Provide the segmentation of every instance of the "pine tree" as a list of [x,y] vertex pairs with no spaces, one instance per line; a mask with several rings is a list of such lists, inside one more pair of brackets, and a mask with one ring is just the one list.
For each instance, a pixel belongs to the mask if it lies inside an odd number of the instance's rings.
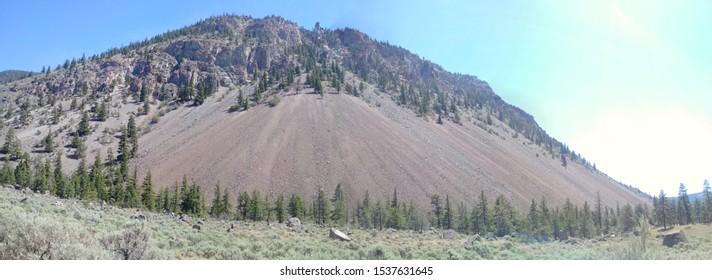
[[36,192],[44,194],[45,192],[49,190],[49,175],[49,171],[45,170],[45,166],[47,166],[47,160],[45,160],[44,163],[40,163],[40,165],[38,165],[39,170],[38,171],[38,177],[37,175],[34,182],[34,186],[33,190]]
[[621,224],[620,224],[622,233],[623,232],[631,232],[634,228],[636,225],[636,220],[633,208],[630,204],[626,204],[623,208],[622,210],[620,220],[621,218]]
[[259,191],[255,190],[254,190],[252,194],[252,197],[250,201],[250,219],[254,221],[261,221],[265,219],[266,217],[266,208],[265,203],[262,199]]
[[529,231],[532,233],[537,233],[539,230],[539,221],[540,217],[539,210],[537,206],[536,202],[533,198],[532,201],[529,211],[528,217],[529,227]]
[[460,202],[457,213],[458,215],[458,224],[457,228],[458,232],[463,233],[468,233],[470,229],[470,217],[469,217],[467,209],[463,202]]
[[275,202],[275,210],[276,218],[278,223],[282,223],[285,221],[286,217],[286,210],[285,206],[284,197],[281,193],[277,198]]
[[329,223],[329,219],[330,215],[331,212],[329,208],[329,204],[325,196],[324,190],[320,188],[318,192],[317,197],[316,204],[317,202],[316,215],[317,221],[316,221],[318,224],[325,225]]
[[154,191],[153,186],[151,171],[149,170],[146,176],[143,181],[141,199],[144,209],[151,212],[156,211],[156,195]]
[[138,133],[135,119],[133,115],[131,115],[128,122],[127,130],[129,141],[131,147],[130,154],[130,158],[132,158],[136,156],[138,151],[138,137],[139,137]]
[[249,219],[250,207],[251,203],[250,202],[250,198],[249,194],[245,191],[244,191],[238,195],[237,202],[237,209],[238,220],[245,220]]
[[232,214],[232,206],[230,201],[230,197],[228,192],[226,188],[224,191],[223,189],[222,201],[223,213],[222,218],[227,219],[232,219],[233,215]]
[[372,227],[372,218],[370,206],[370,199],[369,194],[367,189],[364,194],[364,197],[357,212],[359,223],[362,229],[363,228],[368,229]]
[[10,160],[14,160],[20,158],[21,154],[22,154],[21,149],[21,143],[19,139],[15,136],[14,129],[11,127],[6,135],[5,142],[2,149],[2,152],[7,155]]
[[704,209],[705,207],[704,213],[704,217],[705,223],[711,223],[712,221],[712,188],[710,185],[709,181],[705,178],[703,185],[703,189]]
[[129,139],[128,131],[126,127],[122,125],[121,137],[119,143],[119,154],[118,158],[120,162],[119,175],[118,182],[125,182],[128,177],[128,162],[131,157],[131,151],[128,145]]
[[54,179],[55,193],[59,196],[63,198],[67,198],[66,187],[66,183],[62,169],[62,163],[61,159],[62,155],[61,149],[56,157],[54,171]]
[[88,113],[89,112],[84,111],[82,117],[82,118],[77,128],[77,132],[79,136],[84,136],[88,135],[91,131],[90,123],[90,119]]
[[495,235],[499,236],[499,237],[511,234],[513,230],[512,217],[512,213],[513,209],[509,203],[503,195],[499,195],[495,201],[493,217],[493,222],[495,230]]
[[667,205],[666,207],[667,202],[665,196],[665,191],[661,190],[660,189],[660,194],[658,197],[658,205],[659,209],[655,212],[658,214],[658,221],[662,222],[663,228],[663,229],[667,229],[668,222],[667,217],[668,216],[666,212],[667,210]]
[[453,216],[452,209],[449,197],[449,195],[446,195],[446,199],[445,206],[443,213],[443,227],[446,229],[452,229],[453,223]]
[[14,171],[11,164],[7,158],[6,158],[5,162],[3,166],[0,178],[0,182],[4,184],[13,185],[17,182],[16,181]]
[[75,173],[73,178],[75,189],[78,195],[80,195],[83,200],[88,201],[96,201],[98,197],[95,189],[91,186],[88,173],[86,167],[86,158],[82,157],[79,165]]
[[215,218],[221,217],[225,209],[221,195],[221,191],[219,182],[218,182],[215,187],[215,191],[213,197],[213,198],[209,212],[210,215]]
[[566,168],[567,168],[567,160],[565,155],[562,151],[561,156],[561,158],[562,166]]
[[602,207],[600,193],[598,190],[596,193],[596,201],[594,217],[594,223],[596,230],[597,234],[602,232]]
[[481,225],[481,229],[480,234],[484,234],[490,230],[491,226],[490,211],[488,207],[487,197],[485,196],[484,191],[481,191],[480,196],[479,207],[478,205],[480,218],[479,220]]
[[347,223],[347,219],[348,215],[343,191],[339,182],[336,187],[334,195],[331,200],[334,206],[334,210],[331,214],[331,220],[335,222],[338,225],[343,225]]
[[685,225],[690,223],[692,219],[692,213],[690,207],[690,201],[687,193],[687,189],[684,184],[681,183],[679,188],[678,201],[678,224]]
[[539,225],[540,223],[540,231],[537,233],[541,236],[545,236],[544,237],[553,235],[552,234],[551,223],[551,216],[546,201],[546,199],[543,195],[540,204],[539,203],[540,208],[539,215],[540,213]]
[[104,175],[103,166],[103,162],[101,158],[101,151],[99,150],[96,155],[90,174],[90,178],[91,184],[96,191],[97,197],[101,200],[108,200],[107,193],[107,189]]
[[581,224],[580,227],[581,237],[586,238],[592,238],[594,233],[593,231],[594,229],[594,223],[591,210],[589,204],[585,201],[584,204],[582,214],[579,218]]
[[304,203],[299,194],[294,193],[291,197],[289,202],[288,209],[290,217],[296,217],[300,219],[301,220],[303,220],[305,216],[305,207]]
[[126,208],[139,208],[141,203],[140,198],[137,182],[137,174],[135,170],[132,178],[126,182],[126,189],[124,194],[123,207]]
[[53,140],[52,131],[50,127],[48,134],[43,138],[42,143],[43,146],[45,150],[45,152],[50,153],[54,152],[54,144]]
[[378,228],[379,230],[383,230],[384,224],[385,226],[386,214],[384,208],[381,201],[379,200],[378,200],[375,205],[375,206],[372,210],[372,219],[374,228]]
[[30,188],[32,185],[32,172],[29,161],[30,161],[30,157],[28,153],[23,153],[17,166],[15,169],[15,175],[16,183],[22,188]]
[[442,213],[442,207],[441,203],[440,196],[436,194],[435,194],[431,196],[431,204],[433,207],[433,212],[432,212],[434,216],[436,226],[439,228],[443,228]]

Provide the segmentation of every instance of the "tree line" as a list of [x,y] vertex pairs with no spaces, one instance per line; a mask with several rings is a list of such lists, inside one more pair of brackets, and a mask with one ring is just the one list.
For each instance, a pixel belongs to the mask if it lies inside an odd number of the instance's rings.
[[[240,192],[235,200],[227,190],[216,184],[212,200],[208,205],[201,186],[184,176],[181,182],[156,192],[150,170],[142,181],[138,180],[136,170],[128,174],[128,160],[134,153],[131,143],[136,132],[130,133],[125,128],[121,138],[119,155],[115,158],[110,150],[105,161],[98,152],[91,167],[87,168],[86,161],[82,158],[76,171],[68,175],[62,172],[61,151],[53,161],[47,160],[41,163],[31,164],[27,152],[20,156],[15,167],[7,160],[0,171],[0,183],[17,185],[21,188],[29,188],[37,192],[45,192],[64,198],[75,198],[90,202],[103,201],[119,207],[136,208],[157,212],[184,213],[191,216],[233,220],[265,221],[282,223],[293,217],[323,225],[382,230],[388,228],[420,231],[430,227],[455,230],[462,233],[501,236],[517,233],[526,235],[542,240],[558,239],[562,234],[573,237],[590,238],[602,234],[633,231],[639,217],[645,217],[656,223],[671,224],[667,217],[681,217],[687,223],[687,214],[673,215],[667,212],[661,216],[662,209],[671,209],[663,196],[654,200],[654,209],[652,215],[646,205],[626,205],[613,208],[602,205],[598,194],[594,206],[586,202],[581,206],[575,205],[568,199],[562,206],[550,207],[545,197],[538,200],[533,199],[528,211],[521,212],[503,195],[497,196],[492,205],[484,192],[471,200],[471,209],[462,201],[455,205],[449,195],[442,196],[435,194],[430,197],[431,209],[425,209],[411,201],[407,203],[399,199],[397,188],[385,201],[372,199],[368,191],[364,192],[354,207],[348,208],[346,195],[341,184],[336,186],[332,195],[328,195],[326,190],[320,189],[310,198],[311,204],[299,193],[292,194],[288,198],[281,194],[273,199],[257,190]],[[691,217],[698,217],[694,209],[701,209],[692,204]],[[706,181],[706,197],[711,200],[709,185]],[[709,222],[710,215],[702,215],[701,221]],[[678,209],[687,209],[681,198]]]
[[677,198],[670,199],[662,189],[659,194],[653,198],[653,218],[652,222],[656,225],[665,228],[676,225],[683,225],[699,223],[712,223],[712,190],[709,181],[705,180],[703,183],[702,199],[696,198],[694,202],[691,202],[687,192],[687,188],[684,184],[680,184]]

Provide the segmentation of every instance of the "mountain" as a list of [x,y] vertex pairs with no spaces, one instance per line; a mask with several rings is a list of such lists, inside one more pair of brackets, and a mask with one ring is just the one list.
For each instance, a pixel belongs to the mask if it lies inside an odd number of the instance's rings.
[[[45,152],[41,146],[48,133],[61,155],[65,172],[75,171],[85,157],[89,166],[98,152],[105,159],[108,153],[128,158],[140,179],[149,169],[158,188],[173,188],[184,176],[202,186],[209,197],[218,182],[235,197],[239,192],[257,189],[273,199],[278,194],[300,193],[311,200],[321,188],[331,194],[337,184],[341,184],[351,205],[367,191],[373,198],[386,199],[397,191],[398,197],[429,207],[431,194],[448,195],[457,203],[472,204],[482,190],[492,200],[501,193],[521,209],[526,209],[533,199],[544,197],[553,205],[562,205],[567,198],[577,204],[594,203],[599,192],[604,205],[649,203],[648,196],[605,175],[564,144],[551,137],[526,112],[501,100],[485,82],[474,76],[455,74],[402,48],[374,40],[352,28],[329,30],[316,26],[310,31],[277,16],[258,19],[226,15],[203,20],[193,25],[87,58],[73,59],[58,70],[0,86],[4,125],[13,128],[25,151],[31,151],[36,166],[58,154]],[[122,130],[134,115],[138,145],[135,153],[120,148]],[[114,164],[112,176],[132,177],[131,172]]]
[[4,83],[25,78],[32,75],[34,73],[29,71],[13,70],[3,70],[5,71],[0,71],[0,83]]

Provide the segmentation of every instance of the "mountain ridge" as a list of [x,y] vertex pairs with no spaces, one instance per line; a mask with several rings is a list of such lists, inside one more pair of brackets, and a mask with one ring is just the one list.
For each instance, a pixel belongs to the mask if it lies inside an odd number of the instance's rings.
[[[177,150],[196,146],[180,136],[191,133],[201,135],[192,127],[204,127],[201,115],[220,128],[225,128],[224,120],[252,117],[251,127],[260,127],[267,114],[258,119],[252,115],[289,108],[295,100],[312,110],[319,110],[318,99],[325,106],[334,106],[331,101],[355,118],[380,114],[378,129],[397,131],[394,119],[404,118],[411,127],[424,125],[424,138],[412,138],[411,145],[433,148],[428,142],[443,141],[438,135],[451,132],[450,145],[472,150],[468,155],[496,162],[496,156],[471,147],[474,134],[479,139],[501,139],[529,146],[536,158],[552,158],[544,169],[532,167],[531,174],[516,180],[500,178],[508,172],[496,171],[510,163],[497,163],[478,176],[462,172],[448,171],[455,179],[430,179],[431,184],[461,184],[444,188],[456,192],[462,202],[486,189],[493,194],[506,194],[523,209],[530,198],[538,198],[541,193],[513,185],[528,182],[541,187],[550,182],[535,174],[553,168],[562,156],[573,162],[565,170],[575,169],[578,175],[588,172],[601,179],[555,179],[553,185],[578,190],[569,192],[572,200],[591,201],[595,193],[584,186],[587,181],[619,189],[606,196],[606,203],[643,201],[640,192],[621,186],[600,174],[586,160],[546,133],[529,114],[503,100],[483,81],[474,76],[449,73],[437,64],[424,60],[404,49],[379,42],[352,28],[328,30],[317,27],[307,30],[279,17],[255,19],[247,17],[221,16],[207,19],[192,25],[86,59],[74,60],[59,71],[0,87],[8,114],[6,121],[20,127],[18,134],[28,149],[39,141],[38,136],[49,133],[46,116],[53,111],[47,104],[54,102],[70,109],[73,99],[81,99],[81,108],[72,110],[57,124],[61,131],[54,130],[58,143],[68,144],[80,111],[96,111],[101,103],[110,106],[110,116],[105,122],[96,122],[87,147],[87,158],[117,144],[113,139],[131,114],[136,116],[143,135],[139,141],[139,151],[132,164],[140,169],[149,166],[165,176],[160,186],[167,187],[181,176],[209,177],[212,171],[189,174],[198,167],[182,166],[183,174],[170,174],[181,156],[156,156],[155,150]],[[292,181],[307,194],[315,193],[315,188],[332,188],[338,181],[347,181],[352,178],[310,181],[314,174]],[[180,124],[166,125],[177,119],[177,114],[183,114],[191,124],[171,134],[184,142],[161,147],[151,144],[172,141],[156,131],[171,131]],[[413,180],[417,186],[401,188],[418,190],[411,198],[427,205],[427,197],[441,189]],[[410,171],[390,171],[405,177],[428,173],[441,167],[426,164],[412,167]],[[274,175],[262,173],[262,178],[247,182],[264,184],[252,188],[266,188],[268,192],[283,193],[287,185],[274,186],[263,180]],[[366,187],[354,186],[355,189],[379,190],[378,197],[387,196],[393,190],[378,183],[366,183]],[[241,94],[254,109],[241,109],[234,113],[228,113]],[[233,191],[251,187],[239,183],[240,177],[224,181]],[[459,156],[450,166],[445,170],[455,170],[467,164],[468,156]],[[379,162],[385,167],[397,166],[393,159],[406,157],[404,152]],[[321,165],[331,163],[333,157],[325,163],[318,160],[307,162],[323,172],[334,171]],[[318,147],[309,149],[317,157],[330,158],[319,153],[331,153],[341,148],[334,144],[333,149],[320,152]],[[562,196],[555,194],[558,187],[550,187],[549,194],[555,202],[562,203]],[[254,166],[256,161],[234,161],[234,166]],[[211,188],[216,182],[198,178],[203,188]],[[271,110],[265,104],[277,97],[282,101]],[[328,94],[304,95],[298,93],[317,93],[317,82]],[[303,118],[307,124],[318,124],[318,117]],[[440,127],[432,123],[433,119],[443,119],[447,123]],[[78,161],[67,158],[67,168],[74,168]],[[406,130],[389,136],[394,139],[408,134]],[[525,157],[518,152],[510,160],[515,162]],[[426,161],[434,157],[420,154],[417,158]],[[376,158],[387,151],[380,152],[363,156]],[[282,118],[287,127],[298,125]],[[372,145],[386,140],[373,137]],[[334,122],[321,125],[336,125],[341,120],[333,118]],[[75,152],[72,148],[65,148],[65,155]],[[356,127],[360,123],[352,121],[347,126]],[[452,154],[458,154],[457,149],[448,148]],[[470,165],[470,171],[483,166]],[[388,118],[388,109],[396,117]],[[473,177],[484,178],[484,184]],[[533,161],[524,166],[537,166]],[[352,197],[361,194],[352,190]],[[486,148],[502,146],[495,143]],[[278,151],[290,148],[279,146]],[[398,146],[398,141],[387,147]],[[267,134],[273,131],[255,131]],[[451,126],[456,129],[442,131]],[[313,139],[329,138],[325,135]]]

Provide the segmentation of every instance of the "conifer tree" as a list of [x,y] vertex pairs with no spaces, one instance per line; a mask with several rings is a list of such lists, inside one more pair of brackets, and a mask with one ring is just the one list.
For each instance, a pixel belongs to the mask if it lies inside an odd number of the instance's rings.
[[44,194],[46,192],[50,190],[50,183],[51,165],[49,164],[49,160],[45,160],[39,167],[40,168],[39,172],[39,176],[36,177],[35,182],[35,186],[34,191]]
[[223,189],[222,201],[222,205],[223,209],[222,218],[227,219],[232,219],[232,206],[230,201],[230,197],[228,192],[227,189]]
[[138,151],[138,137],[139,137],[138,133],[135,119],[133,115],[131,115],[128,122],[127,130],[129,141],[130,147],[130,158],[132,158],[136,156]]
[[251,203],[250,202],[250,198],[249,194],[245,191],[244,191],[238,195],[237,201],[237,209],[238,219],[240,220],[244,220],[249,219],[250,207]]
[[710,185],[709,181],[705,178],[703,185],[703,189],[704,209],[705,209],[703,214],[705,223],[711,223],[712,221],[712,188]]
[[10,160],[14,160],[20,158],[21,154],[22,154],[21,147],[22,146],[20,141],[15,135],[14,130],[11,126],[6,135],[5,142],[2,149],[3,153],[7,155]]
[[118,158],[120,163],[119,174],[118,182],[125,182],[128,177],[128,163],[131,156],[131,151],[128,145],[129,137],[127,128],[124,126],[122,126],[122,130],[121,137],[119,143],[119,154]]
[[54,150],[54,141],[52,136],[52,132],[51,127],[47,135],[43,138],[42,143],[43,146],[45,150],[45,152],[50,153],[52,153]]
[[77,193],[83,200],[88,201],[95,201],[97,198],[97,194],[95,189],[90,186],[89,175],[86,168],[86,158],[82,157],[79,165],[75,173],[73,178],[75,189]]
[[126,189],[124,195],[124,199],[123,208],[139,208],[141,203],[140,198],[137,182],[137,173],[135,170],[132,178],[126,182]]
[[360,210],[358,210],[358,217],[359,223],[361,227],[367,229],[372,227],[372,221],[370,197],[369,196],[368,190],[366,190],[364,194],[364,198],[360,204]]
[[22,155],[18,164],[15,169],[15,175],[16,183],[22,188],[30,188],[32,183],[32,171],[29,163],[30,159],[29,154],[25,152]]
[[67,197],[66,183],[62,169],[62,163],[61,159],[62,155],[61,149],[57,155],[55,162],[54,173],[54,181],[55,191],[57,195],[63,198]]
[[439,228],[443,228],[442,213],[442,207],[441,203],[440,196],[436,194],[435,194],[431,196],[431,204],[433,207],[433,212],[432,212],[434,216],[436,226]]
[[636,225],[636,220],[633,208],[630,204],[627,203],[623,208],[621,214],[621,224],[620,224],[622,233],[623,232],[631,232],[634,228]]
[[485,195],[483,189],[480,194],[479,207],[478,205],[480,218],[479,220],[481,225],[480,224],[481,231],[478,233],[483,234],[489,231],[491,227],[491,218],[490,211],[488,207],[487,197]]
[[334,210],[331,214],[331,220],[335,222],[338,225],[343,225],[347,223],[347,219],[348,215],[344,197],[344,194],[340,182],[336,187],[335,192],[331,200],[334,206]]
[[602,209],[600,193],[598,190],[596,193],[596,201],[594,217],[596,219],[594,220],[597,233],[601,233],[602,231]]
[[493,222],[495,229],[495,235],[502,236],[509,235],[513,230],[512,212],[513,210],[511,206],[504,196],[500,194],[496,199],[495,202],[493,214]]
[[224,207],[222,203],[221,191],[219,182],[218,182],[215,187],[213,198],[209,212],[209,213],[212,217],[216,218],[220,217],[223,211]]
[[290,217],[296,217],[300,219],[301,220],[303,220],[305,216],[305,207],[304,203],[299,194],[294,193],[291,197],[289,203],[288,209]]
[[3,166],[0,178],[0,182],[4,183],[2,184],[14,185],[16,182],[14,171],[10,162],[7,157]]
[[580,236],[584,238],[589,238],[593,237],[594,224],[591,210],[589,204],[586,202],[584,202],[583,210],[581,215],[579,218],[581,224],[580,227]]
[[153,188],[153,185],[151,171],[149,170],[146,176],[143,181],[141,198],[142,204],[144,209],[151,212],[156,211],[156,197],[155,192]]
[[88,135],[91,131],[90,123],[90,119],[88,113],[89,112],[84,111],[80,122],[77,129],[77,132],[79,136],[84,136]]
[[260,221],[265,219],[266,213],[266,207],[264,202],[261,197],[260,192],[256,190],[254,190],[251,197],[250,204],[250,219],[254,221]]
[[94,163],[91,170],[90,175],[91,186],[96,190],[97,196],[100,200],[107,200],[107,190],[106,185],[103,168],[103,162],[101,158],[101,151],[99,150],[95,157]]
[[317,207],[315,212],[316,221],[318,224],[325,225],[329,223],[330,213],[331,213],[329,205],[323,189],[320,188],[317,195],[316,205]]
[[375,206],[372,211],[372,219],[374,228],[377,228],[382,231],[385,224],[386,216],[385,210],[381,201],[379,200],[378,200],[375,205]]
[[457,215],[458,213],[458,222],[457,231],[463,233],[468,233],[470,229],[470,218],[468,214],[467,209],[463,202],[459,203]]
[[278,223],[282,223],[285,221],[286,217],[286,210],[285,206],[284,197],[281,193],[277,198],[275,202],[275,210],[276,218]]
[[446,229],[452,229],[453,223],[453,214],[451,205],[449,197],[449,195],[446,195],[446,199],[445,206],[443,213],[443,228]]
[[678,223],[681,225],[685,225],[690,223],[692,219],[692,213],[690,207],[690,201],[687,193],[687,189],[684,184],[681,183],[679,188],[678,201]]
[[537,233],[540,231],[539,224],[540,217],[539,210],[537,206],[536,201],[533,199],[530,207],[528,216],[529,232],[533,233]]

